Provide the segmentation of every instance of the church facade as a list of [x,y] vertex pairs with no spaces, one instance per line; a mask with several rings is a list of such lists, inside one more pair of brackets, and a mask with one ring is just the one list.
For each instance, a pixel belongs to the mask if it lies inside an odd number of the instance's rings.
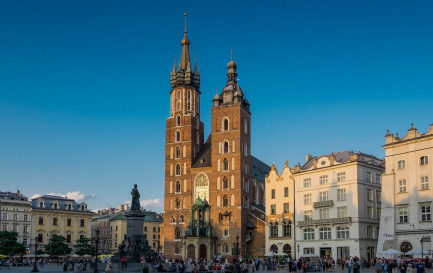
[[263,255],[265,246],[264,237],[265,228],[264,205],[264,181],[270,167],[251,155],[251,118],[250,105],[237,81],[237,64],[232,59],[227,65],[227,82],[221,93],[213,96],[211,111],[211,133],[205,140],[204,125],[200,118],[200,74],[196,62],[192,66],[189,50],[190,42],[187,38],[186,22],[184,36],[181,42],[182,48],[182,55],[178,65],[174,64],[170,76],[171,85],[170,98],[170,115],[166,120],[165,179],[164,212],[165,217],[161,232],[161,251],[166,258],[211,258],[218,256],[229,258],[238,256]]

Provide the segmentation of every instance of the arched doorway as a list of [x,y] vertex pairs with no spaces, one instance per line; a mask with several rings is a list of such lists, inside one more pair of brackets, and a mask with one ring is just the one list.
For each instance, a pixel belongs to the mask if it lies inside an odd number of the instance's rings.
[[197,258],[195,256],[195,246],[193,244],[189,244],[191,245],[188,245],[187,250],[187,258],[191,258],[193,259]]
[[405,253],[406,252],[411,251],[412,249],[412,245],[408,242],[403,242],[400,247],[400,251]]
[[273,251],[274,253],[278,253],[278,248],[274,243],[272,246],[271,244],[270,251]]
[[200,258],[207,258],[207,254],[206,251],[207,253],[206,245],[202,244],[200,246]]
[[289,244],[285,244],[283,247],[283,252],[290,256],[291,256],[291,246]]

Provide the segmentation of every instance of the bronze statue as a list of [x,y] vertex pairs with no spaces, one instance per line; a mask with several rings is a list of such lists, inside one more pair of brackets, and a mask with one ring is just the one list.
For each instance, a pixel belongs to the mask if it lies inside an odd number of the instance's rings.
[[132,198],[131,211],[140,211],[140,202],[139,200],[140,196],[139,192],[137,188],[137,184],[135,184],[134,187],[131,192]]

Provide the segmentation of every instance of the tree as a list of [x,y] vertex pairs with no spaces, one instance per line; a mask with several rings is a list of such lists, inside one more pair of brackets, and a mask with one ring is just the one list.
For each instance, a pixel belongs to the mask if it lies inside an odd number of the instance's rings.
[[74,246],[76,254],[82,256],[87,254],[92,256],[95,251],[95,247],[91,245],[91,239],[84,237],[77,240],[77,244],[75,245]]
[[0,231],[0,254],[7,255],[19,255],[24,254],[26,250],[24,245],[20,243],[17,242],[18,232]]
[[53,235],[50,239],[48,243],[44,246],[45,248],[45,252],[50,253],[50,255],[55,256],[63,255],[71,253],[71,249],[66,242],[66,238],[62,236],[58,235]]

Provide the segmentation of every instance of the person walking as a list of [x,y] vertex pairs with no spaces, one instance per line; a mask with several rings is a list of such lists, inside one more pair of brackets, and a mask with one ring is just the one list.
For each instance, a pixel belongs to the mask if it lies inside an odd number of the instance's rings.
[[[111,259],[108,259],[106,263],[106,265],[105,272],[110,273],[111,273],[112,269]],[[97,263],[94,265],[97,266]]]
[[361,267],[358,259],[356,258],[352,259],[354,260],[353,267],[353,273],[360,273],[360,271]]

